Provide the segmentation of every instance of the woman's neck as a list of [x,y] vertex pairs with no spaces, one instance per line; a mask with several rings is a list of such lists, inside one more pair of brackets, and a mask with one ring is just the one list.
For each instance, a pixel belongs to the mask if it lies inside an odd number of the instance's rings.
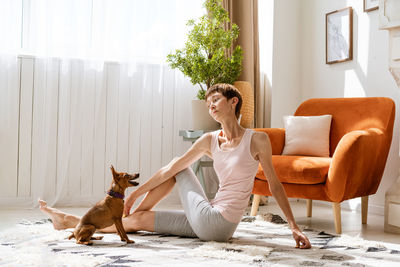
[[221,122],[223,134],[226,138],[229,141],[242,136],[245,130],[244,128],[240,126],[237,120],[229,120]]

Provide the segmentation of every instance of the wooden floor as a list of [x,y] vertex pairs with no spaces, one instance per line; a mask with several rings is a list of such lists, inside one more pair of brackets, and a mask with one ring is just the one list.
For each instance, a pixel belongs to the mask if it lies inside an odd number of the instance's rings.
[[[400,235],[385,233],[383,229],[384,221],[384,217],[372,214],[368,214],[368,222],[365,226],[361,224],[361,214],[342,209],[342,234],[353,236],[359,236],[367,240],[391,243],[400,245]],[[307,218],[307,210],[305,202],[300,202],[290,202],[297,223],[301,225],[306,225],[313,229],[324,231],[328,233],[334,234],[335,230],[332,207],[315,204],[313,204],[312,218]],[[0,209],[0,231],[5,229],[11,227],[23,219],[32,220],[36,220],[46,218],[38,209],[17,209],[10,210]],[[268,205],[259,207],[261,212],[268,212],[283,216],[281,211],[276,203],[269,203]],[[87,207],[83,208],[59,208],[64,211],[78,215],[84,214],[89,209]],[[162,204],[156,209],[180,209],[180,206],[164,206]]]
[[[400,245],[400,234],[390,234],[384,232],[384,216],[373,214],[368,214],[367,223],[365,226],[361,222],[361,213],[358,212],[354,212],[341,208],[342,234],[353,236],[359,236],[364,239],[374,241],[386,242]],[[311,219],[307,217],[307,210],[306,203],[302,201],[303,202],[290,202],[297,224],[309,226],[310,229],[321,230],[331,234],[335,234],[335,230],[333,210],[332,206],[323,205],[315,203],[313,203]],[[260,207],[261,211],[276,214],[283,216],[283,214],[276,203],[270,203],[266,206]]]

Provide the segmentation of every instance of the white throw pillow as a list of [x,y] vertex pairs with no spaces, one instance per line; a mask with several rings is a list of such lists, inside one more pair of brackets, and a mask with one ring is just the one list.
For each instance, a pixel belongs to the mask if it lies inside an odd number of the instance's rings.
[[332,115],[324,115],[320,116],[284,116],[285,134],[285,145],[282,154],[285,155],[303,155],[314,156],[329,157],[329,146],[330,130]]

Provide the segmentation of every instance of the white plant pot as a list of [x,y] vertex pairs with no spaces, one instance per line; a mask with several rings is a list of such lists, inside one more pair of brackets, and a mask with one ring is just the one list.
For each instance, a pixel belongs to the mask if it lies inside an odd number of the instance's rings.
[[192,114],[193,130],[216,130],[220,129],[220,124],[213,119],[209,114],[208,109],[206,105],[205,100],[201,100],[195,99],[196,100],[192,100]]

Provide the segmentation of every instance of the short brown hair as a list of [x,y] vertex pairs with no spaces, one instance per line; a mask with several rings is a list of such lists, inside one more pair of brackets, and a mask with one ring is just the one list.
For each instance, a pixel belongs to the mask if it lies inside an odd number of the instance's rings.
[[212,86],[206,91],[205,98],[207,100],[208,96],[216,92],[220,93],[229,100],[230,99],[234,97],[238,97],[238,102],[235,109],[235,114],[238,119],[239,117],[242,104],[242,97],[240,93],[237,88],[230,84],[223,83],[219,83]]

